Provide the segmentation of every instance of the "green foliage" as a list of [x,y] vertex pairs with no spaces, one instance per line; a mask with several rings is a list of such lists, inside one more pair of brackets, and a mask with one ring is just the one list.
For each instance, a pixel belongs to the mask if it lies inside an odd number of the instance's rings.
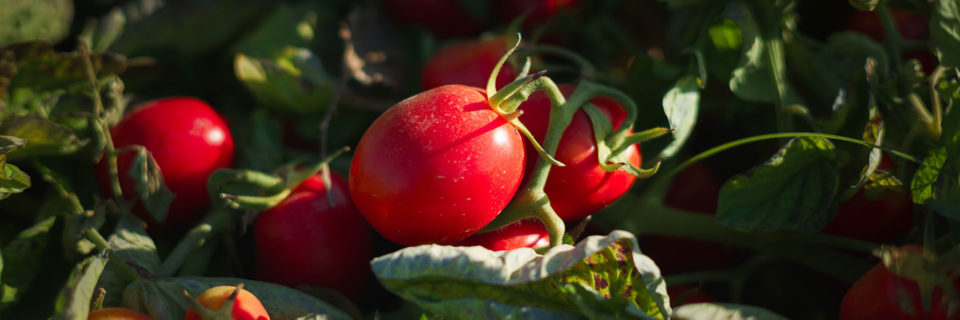
[[960,66],[960,3],[952,0],[934,1],[934,11],[929,22],[930,26],[931,38],[937,42],[941,51],[941,62],[945,65],[951,67],[956,67]]
[[175,196],[164,183],[162,174],[159,167],[148,150],[141,147],[135,150],[136,153],[133,160],[129,174],[136,184],[136,190],[138,199],[142,200],[147,212],[156,220],[161,222],[165,220],[172,202]]
[[16,42],[34,40],[59,41],[68,34],[70,26],[74,13],[74,2],[69,0],[4,0],[1,5],[3,9],[0,13],[0,46]]
[[261,104],[269,108],[280,112],[298,114],[318,114],[328,107],[333,91],[333,82],[325,75],[319,60],[307,49],[302,48],[286,47],[277,55],[271,59],[252,58],[242,54],[238,54],[235,59],[235,71],[237,77],[258,100]]
[[0,313],[18,302],[24,293],[32,284],[39,274],[40,266],[50,240],[49,235],[51,229],[56,221],[56,217],[50,217],[19,233],[16,238],[4,247],[2,252],[4,264],[5,264],[0,285]]
[[76,266],[62,291],[57,299],[53,318],[56,319],[82,320],[86,319],[89,312],[90,305],[95,291],[98,280],[103,272],[108,260],[104,254],[88,258]]

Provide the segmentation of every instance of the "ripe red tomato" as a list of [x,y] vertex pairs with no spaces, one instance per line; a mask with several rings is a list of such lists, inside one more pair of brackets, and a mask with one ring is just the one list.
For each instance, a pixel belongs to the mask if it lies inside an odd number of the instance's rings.
[[372,257],[372,234],[370,228],[351,202],[346,179],[331,171],[332,195],[335,206],[331,207],[326,188],[319,174],[312,176],[294,189],[290,195],[277,205],[259,216],[254,225],[254,232],[258,279],[294,287],[303,284],[334,289],[351,298],[358,298],[370,273],[369,261]]
[[[554,157],[567,166],[551,168],[545,188],[546,193],[554,210],[565,221],[574,221],[596,212],[610,205],[630,188],[635,179],[633,175],[623,171],[607,172],[600,167],[592,125],[586,113],[582,110],[575,113],[571,123],[563,134]],[[520,117],[521,121],[539,141],[543,141],[549,120],[550,100],[543,91],[538,91],[519,107],[523,112]],[[615,100],[607,97],[595,97],[590,102],[599,108],[617,128],[627,115]],[[641,162],[641,152],[635,144],[625,151],[631,164],[639,167]],[[526,163],[528,172],[535,165],[538,155],[531,145],[526,145],[526,151],[529,156]],[[571,85],[559,85],[562,92],[569,96],[575,88]]]
[[436,36],[441,37],[468,36],[482,31],[483,25],[481,21],[469,14],[467,10],[462,6],[459,0],[385,0],[384,5],[388,16],[398,23],[416,25],[424,27]]
[[[450,45],[436,52],[426,63],[422,71],[421,85],[424,90],[450,84],[459,84],[481,88],[485,88],[489,77],[500,58],[507,52],[507,40],[502,36],[489,39],[474,40]],[[515,70],[508,64],[504,64],[497,75],[496,82],[497,89],[509,83],[517,76]]]
[[523,141],[518,131],[490,107],[483,89],[459,85],[448,85],[426,91],[401,101],[378,117],[362,136],[353,157],[349,179],[350,193],[357,207],[371,225],[384,237],[399,244],[410,245],[429,243],[450,244],[466,238],[492,221],[506,206],[516,192],[522,178],[524,161]]
[[[885,198],[875,201],[869,200],[862,188],[854,196],[840,204],[832,220],[821,232],[879,243],[893,239],[910,230],[914,225],[912,199],[906,194],[895,192],[889,192]],[[896,171],[896,165],[884,154],[878,169],[890,171]]]
[[[918,14],[911,11],[897,8],[890,8],[890,12],[897,26],[898,31],[903,38],[909,40],[924,40],[929,38],[929,26],[926,18]],[[865,34],[876,41],[883,42],[885,37],[881,21],[875,12],[856,11],[849,19],[847,29]],[[936,64],[936,61],[929,51],[921,50],[919,51],[906,52],[902,55],[904,59],[917,59],[921,64],[925,72],[930,73]]]
[[[196,221],[209,202],[207,190],[207,178],[216,169],[232,167],[234,155],[234,145],[232,136],[224,118],[205,102],[190,97],[177,97],[151,101],[129,113],[110,131],[116,149],[132,145],[141,145],[151,152],[161,170],[165,183],[176,196],[171,205],[167,219],[160,225],[150,217],[140,205],[135,211],[138,216],[144,219],[151,228],[173,228],[187,226]],[[134,157],[132,151],[119,155],[118,162],[120,180],[124,196],[129,199],[135,197],[136,186],[129,174]],[[101,161],[98,167],[101,185],[104,190],[110,190],[105,162]]]
[[[879,319],[924,319],[928,320],[953,319],[960,317],[960,312],[952,310],[948,316],[948,304],[942,288],[938,287],[933,290],[931,297],[931,308],[929,312],[924,312],[921,301],[920,288],[916,282],[893,273],[881,262],[871,269],[852,285],[844,297],[840,307],[839,320]],[[921,246],[909,246],[904,248],[907,252],[918,253],[922,251]]]
[[[235,300],[233,309],[231,313],[232,318],[236,320],[269,320],[270,318],[267,312],[257,297],[250,292],[241,288]],[[219,310],[226,301],[236,290],[236,286],[217,286],[208,289],[199,295],[196,300],[208,308],[215,310]],[[187,320],[201,320],[201,318],[192,307],[188,309],[184,319]]]
[[[717,243],[698,239],[661,235],[642,235],[638,240],[641,250],[653,259],[665,274],[672,274],[728,267],[736,262],[740,254],[734,248]],[[677,174],[673,179],[664,199],[664,205],[671,207],[712,216],[716,211],[720,188],[720,183],[710,170],[701,162],[697,162]]]
[[509,22],[525,14],[524,25],[529,26],[546,21],[555,16],[558,12],[575,8],[579,4],[579,0],[497,0],[495,4],[498,18],[504,22]]
[[89,312],[87,320],[152,320],[149,316],[143,314],[132,310],[120,308],[104,308]]
[[494,251],[504,251],[522,248],[531,248],[536,249],[549,246],[549,236],[544,227],[540,222],[533,220],[525,220],[504,227],[497,230],[481,234],[477,234],[457,243],[456,246],[481,246]]

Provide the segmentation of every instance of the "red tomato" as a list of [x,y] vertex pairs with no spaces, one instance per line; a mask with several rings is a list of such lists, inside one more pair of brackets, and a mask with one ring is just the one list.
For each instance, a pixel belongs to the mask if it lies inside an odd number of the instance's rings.
[[481,246],[494,251],[504,251],[522,248],[531,248],[535,249],[549,246],[549,236],[544,227],[540,222],[532,220],[526,220],[509,225],[497,230],[481,234],[477,234],[457,243],[456,246]]
[[[672,274],[727,267],[735,263],[739,256],[739,252],[732,248],[718,243],[697,239],[660,235],[642,235],[638,240],[641,250],[655,261],[665,274]],[[720,188],[720,183],[710,170],[701,162],[697,162],[677,174],[673,179],[664,199],[664,204],[670,207],[708,215],[713,215],[716,211]]]
[[351,202],[346,179],[331,171],[332,195],[335,206],[331,207],[326,188],[319,174],[313,176],[295,188],[289,196],[277,205],[259,216],[254,225],[254,232],[258,279],[294,287],[303,284],[334,289],[351,298],[357,299],[370,272],[369,261],[372,257],[372,234],[370,228]]
[[[898,31],[903,38],[909,40],[924,40],[929,38],[929,26],[926,18],[918,14],[908,10],[894,8],[890,8],[890,12],[897,26]],[[875,12],[856,11],[849,19],[847,29],[865,34],[876,41],[880,42],[884,41],[885,37],[881,21]],[[917,59],[921,64],[925,72],[930,73],[936,64],[936,61],[929,51],[921,50],[919,51],[905,52],[902,58],[909,59]]]
[[[844,320],[875,319],[924,319],[928,320],[953,319],[960,317],[960,312],[954,310],[948,315],[948,303],[941,287],[936,287],[932,293],[931,300],[931,308],[929,312],[924,312],[921,301],[920,288],[915,281],[901,277],[893,273],[881,262],[871,269],[851,286],[841,302],[839,319]],[[921,246],[909,246],[904,248],[907,252],[918,253],[922,251]]]
[[[257,297],[245,289],[241,289],[235,300],[233,309],[231,313],[232,318],[236,320],[269,320],[270,318],[267,312]],[[236,286],[217,286],[208,289],[199,295],[196,300],[208,308],[215,310],[219,310],[224,303],[236,290]],[[187,320],[201,320],[201,318],[192,307],[188,309],[184,319]]]
[[[570,124],[562,136],[554,158],[567,166],[551,168],[545,188],[546,193],[554,210],[565,221],[579,220],[608,206],[630,188],[635,179],[633,175],[623,171],[607,172],[600,167],[592,125],[586,113],[581,110],[576,112]],[[519,118],[539,141],[543,141],[549,120],[550,100],[543,91],[538,91],[519,107],[523,112]],[[590,102],[599,108],[617,128],[627,115],[615,100],[607,97],[595,97]],[[641,166],[641,152],[635,144],[625,151],[631,164]],[[527,171],[531,170],[539,156],[532,146],[527,145]],[[575,88],[571,85],[560,85],[560,89],[568,96]]]
[[374,121],[361,138],[353,157],[349,179],[351,195],[357,207],[371,225],[384,237],[399,244],[410,245],[429,243],[450,244],[466,238],[492,221],[506,206],[516,192],[522,178],[524,160],[523,141],[518,131],[490,107],[483,89],[459,85],[448,85],[426,91],[399,102]]
[[667,291],[670,298],[671,306],[677,306],[686,304],[705,303],[716,303],[717,301],[713,297],[706,293],[701,288],[686,284],[668,286]]
[[[875,201],[868,199],[862,188],[852,197],[839,205],[833,219],[821,232],[852,238],[875,242],[879,243],[893,239],[910,230],[914,225],[912,199],[906,194],[895,192],[889,192],[885,198]],[[896,171],[896,165],[883,153],[878,169],[890,171]]]
[[93,311],[88,314],[88,320],[152,320],[149,316],[143,314],[132,310],[120,308],[103,308],[98,310]]
[[[507,52],[507,40],[503,37],[497,37],[486,40],[476,40],[459,43],[448,46],[435,53],[426,63],[422,72],[421,84],[424,90],[450,84],[459,84],[481,88],[485,88],[489,77],[500,58]],[[504,64],[497,76],[496,83],[497,89],[509,83],[517,76],[515,70],[508,64]]]
[[468,13],[458,0],[385,0],[384,4],[387,14],[395,21],[402,24],[410,24],[425,27],[435,35],[439,37],[468,36],[480,32],[483,28],[482,22]]
[[504,22],[509,22],[525,14],[524,25],[529,26],[546,21],[555,16],[558,12],[575,8],[578,4],[580,0],[496,0],[497,17]]
[[[188,96],[151,101],[129,113],[110,131],[116,149],[132,145],[141,145],[151,152],[161,170],[165,183],[176,196],[172,203],[165,222],[158,224],[138,204],[137,215],[145,220],[151,228],[169,228],[184,227],[196,222],[209,202],[207,190],[207,178],[214,170],[232,167],[234,155],[234,145],[232,136],[224,118],[205,102]],[[120,154],[118,161],[119,175],[124,197],[130,199],[136,196],[136,186],[129,174],[135,154],[131,152]],[[101,161],[98,167],[101,185],[104,190],[109,190],[108,178],[105,162]]]

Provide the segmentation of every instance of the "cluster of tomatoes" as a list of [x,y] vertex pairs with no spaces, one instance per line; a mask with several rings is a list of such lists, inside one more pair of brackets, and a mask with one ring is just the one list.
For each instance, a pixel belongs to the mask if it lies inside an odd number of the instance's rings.
[[[257,297],[252,293],[242,288],[242,284],[237,286],[218,286],[207,289],[198,296],[187,311],[184,320],[216,319],[270,320],[268,313]],[[132,310],[121,308],[103,308],[89,312],[87,320],[151,320],[149,316]]]
[[[422,73],[422,92],[397,103],[370,125],[354,150],[348,179],[333,171],[328,186],[318,174],[294,188],[286,199],[259,215],[253,226],[259,279],[291,286],[303,284],[332,288],[351,298],[358,298],[369,275],[369,261],[372,257],[373,229],[386,239],[402,245],[436,244],[479,245],[494,250],[547,247],[550,239],[543,225],[535,220],[525,220],[494,231],[478,233],[511,203],[541,156],[513,125],[490,106],[484,87],[493,68],[509,46],[504,37],[493,37],[447,46],[427,62]],[[207,178],[214,170],[232,167],[235,146],[225,120],[207,104],[194,98],[169,98],[151,102],[128,114],[111,132],[116,149],[140,144],[150,151],[175,197],[165,222],[156,222],[140,208],[135,211],[156,231],[193,225],[210,201],[207,191]],[[553,157],[566,166],[552,166],[544,189],[551,207],[566,224],[574,224],[609,205],[630,189],[636,177],[624,171],[606,171],[599,165],[594,130],[586,113],[578,111],[564,132]],[[911,199],[896,193],[878,201],[869,200],[862,190],[839,206],[836,216],[822,232],[880,243],[900,235],[913,226]],[[669,273],[693,271],[728,266],[736,262],[737,250],[711,243],[676,238],[648,236],[641,238],[641,248]],[[720,183],[707,168],[699,163],[676,176],[664,204],[705,215],[715,212]],[[842,319],[857,319],[862,315],[887,315],[904,310],[882,309],[867,312],[850,306],[865,304],[863,297],[882,291],[890,305],[900,300],[898,295],[902,287],[879,283],[899,283],[904,281],[879,264],[851,289],[844,301]],[[416,7],[400,1],[385,1],[385,6],[398,22],[418,23],[435,30],[440,37],[475,33],[482,25],[468,15],[420,15],[424,11],[406,12],[402,8]],[[197,297],[204,306],[217,309],[227,300],[234,301],[233,317],[268,319],[258,300],[246,290],[217,286]],[[551,100],[542,92],[537,92],[519,106],[520,120],[539,142],[544,140],[550,118]],[[519,10],[512,7],[521,2],[497,1],[498,16],[507,21],[518,17],[510,12],[528,12],[530,21],[543,19],[563,8],[577,5],[575,1],[557,1],[541,8]],[[615,129],[623,124],[627,112],[614,100],[604,96],[590,99]],[[857,17],[850,27],[880,38],[870,16]],[[517,77],[517,70],[506,64],[495,77],[496,88],[502,87]],[[625,151],[631,164],[639,168],[642,158],[639,146],[633,145]],[[90,319],[106,319],[129,311],[104,309],[91,313]],[[124,175],[120,180],[125,196],[134,196],[134,181]],[[130,172],[132,155],[118,157],[119,173]],[[914,311],[921,313],[919,291],[914,284],[910,293]],[[456,1],[421,1],[452,7],[444,12],[462,12]],[[922,31],[900,29],[904,37],[927,37]],[[576,84],[561,84],[559,88],[566,97],[573,93]],[[879,169],[896,170],[892,162],[885,158]],[[913,19],[906,13],[896,13],[896,19]],[[713,301],[699,292],[695,301]],[[198,314],[191,310],[186,319],[196,319]],[[947,314],[946,310],[932,310],[932,314]],[[129,315],[133,320],[148,317]]]

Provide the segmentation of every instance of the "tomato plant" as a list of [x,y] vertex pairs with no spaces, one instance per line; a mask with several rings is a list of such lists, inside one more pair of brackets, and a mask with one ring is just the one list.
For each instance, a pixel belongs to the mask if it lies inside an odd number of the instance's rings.
[[87,319],[90,320],[150,320],[152,319],[148,316],[130,309],[118,308],[104,308],[89,312]]
[[[370,228],[355,208],[350,198],[347,181],[338,174],[331,172],[331,186],[327,188],[319,174],[315,174],[295,188],[289,196],[271,209],[261,213],[254,224],[254,237],[255,241],[258,279],[282,284],[293,287],[303,284],[334,289],[352,298],[358,297],[369,274],[368,262],[372,257],[372,236]],[[327,191],[331,191],[332,198],[328,197]],[[342,243],[350,245],[333,245]]]
[[[655,259],[665,274],[670,274],[717,268],[728,267],[737,260],[739,254],[733,248],[717,243],[698,239],[661,235],[644,235],[639,240],[646,253]],[[664,199],[664,205],[675,208],[706,215],[713,215],[716,211],[720,188],[720,183],[711,170],[703,162],[697,162],[679,172],[673,179]]]
[[492,221],[508,203],[518,188],[523,172],[524,159],[523,142],[517,130],[490,108],[482,89],[459,85],[447,85],[423,92],[399,102],[374,121],[363,135],[355,150],[349,177],[350,193],[357,207],[374,229],[386,238],[399,244],[451,243],[464,239]]
[[[545,191],[553,208],[564,221],[574,221],[596,212],[610,205],[631,187],[635,179],[633,175],[621,170],[609,172],[600,167],[593,127],[586,113],[582,110],[575,113],[571,122],[563,133],[555,155],[556,159],[565,164],[564,168],[556,166],[550,169]],[[543,92],[536,92],[518,108],[523,112],[519,118],[539,141],[543,141],[547,128],[551,106],[550,101]],[[589,101],[597,106],[616,128],[622,123],[626,115],[620,105],[612,99],[600,96]],[[638,145],[632,145],[624,151],[631,164],[639,168],[641,161],[641,153]],[[528,155],[526,165],[529,172],[537,161],[537,153],[529,143],[525,148]],[[575,88],[571,85],[559,85],[565,95],[569,95]]]
[[525,220],[490,232],[474,235],[457,243],[458,246],[481,246],[494,251],[504,251],[522,248],[531,248],[536,249],[549,246],[549,237],[542,224],[537,221]]
[[388,15],[397,23],[417,25],[427,29],[437,36],[444,37],[465,36],[478,33],[483,26],[483,22],[469,13],[458,0],[387,0],[383,4]]
[[[940,286],[936,286],[930,294],[930,306],[928,310],[923,307],[921,296],[921,288],[915,280],[894,273],[882,261],[872,268],[851,286],[844,297],[840,309],[840,320],[875,319],[956,319],[960,314],[956,306],[950,307],[949,298]],[[912,245],[901,248],[904,253],[916,255],[922,252],[921,246]]]
[[[507,51],[507,40],[503,37],[495,37],[487,39],[472,40],[450,45],[439,50],[426,62],[421,73],[421,85],[423,89],[430,89],[449,84],[459,84],[481,88],[485,88],[487,80],[501,56]],[[497,75],[496,81],[497,89],[513,80],[516,74],[511,65],[504,65]]]
[[[258,298],[250,292],[239,287],[239,292],[236,295],[232,310],[229,310],[229,317],[235,320],[269,320],[270,317]],[[213,313],[222,314],[228,310],[219,310],[223,305],[238,289],[236,286],[218,286],[207,289],[195,299],[198,303]],[[190,307],[185,316],[184,320],[200,320],[205,318],[192,307]]]
[[[929,38],[929,28],[927,18],[909,10],[897,8],[890,8],[889,11],[895,23],[900,36],[907,40],[925,40]],[[877,41],[883,42],[886,38],[881,19],[874,11],[856,11],[850,17],[847,25],[847,29],[862,33]],[[906,59],[917,59],[928,74],[935,65],[936,60],[927,50],[916,50],[915,51],[905,52],[903,57]]]
[[[907,232],[914,226],[913,211],[913,203],[909,196],[895,191],[889,191],[882,199],[872,200],[867,197],[865,190],[861,189],[849,199],[839,204],[836,213],[828,225],[821,232],[869,241],[878,242],[888,241]],[[896,172],[897,166],[884,154],[877,169],[892,172]]]
[[[151,153],[162,173],[164,181],[176,197],[171,204],[168,216],[163,223],[158,223],[147,214],[140,206],[136,213],[153,227],[166,228],[184,227],[196,221],[209,202],[207,191],[207,177],[215,170],[233,166],[234,146],[233,138],[225,119],[208,104],[198,99],[186,97],[175,97],[148,102],[126,115],[111,131],[113,142],[117,149],[140,144]],[[136,193],[135,182],[129,176],[134,156],[130,151],[119,155],[117,161],[124,198],[132,198]],[[99,166],[101,184],[104,190],[109,190],[105,165],[102,160]]]

